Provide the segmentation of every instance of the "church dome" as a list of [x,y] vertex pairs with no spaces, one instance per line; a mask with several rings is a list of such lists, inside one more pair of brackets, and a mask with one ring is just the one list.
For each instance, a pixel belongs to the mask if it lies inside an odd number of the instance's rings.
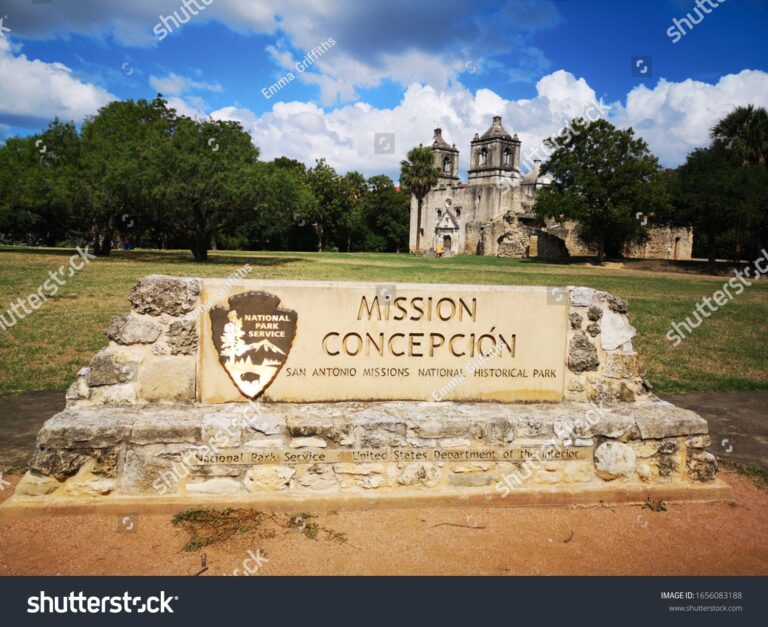
[[490,139],[497,138],[512,139],[511,135],[506,130],[502,125],[502,120],[501,116],[494,116],[492,125],[481,137],[481,139]]

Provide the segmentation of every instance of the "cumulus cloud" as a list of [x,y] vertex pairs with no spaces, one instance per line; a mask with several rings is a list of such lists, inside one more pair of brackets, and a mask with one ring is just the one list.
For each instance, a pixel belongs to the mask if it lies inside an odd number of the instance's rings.
[[14,54],[8,38],[0,37],[0,83],[3,87],[0,91],[0,122],[13,126],[36,128],[44,127],[54,117],[70,120],[80,121],[114,99],[113,95],[101,87],[79,80],[68,67],[60,63],[45,63],[41,61],[28,59],[24,54]]
[[626,104],[616,103],[613,118],[616,124],[623,127],[631,127],[648,142],[650,147],[661,159],[665,165],[673,166],[681,163],[692,149],[708,144],[710,128],[738,106],[751,104],[768,108],[768,73],[754,70],[745,70],[737,74],[725,75],[715,85],[692,80],[675,83],[663,79],[652,89],[640,85],[627,94]]
[[[469,143],[476,132],[483,133],[490,125],[493,115],[502,115],[504,125],[510,133],[517,133],[523,143],[523,149],[537,145],[545,138],[555,134],[575,115],[582,115],[598,102],[595,92],[583,81],[564,71],[558,71],[540,80],[537,86],[537,96],[531,99],[507,100],[488,89],[480,89],[473,93],[457,83],[445,89],[415,84],[410,85],[398,106],[387,109],[379,109],[364,103],[357,103],[326,111],[315,104],[298,102],[276,103],[270,112],[258,115],[244,108],[227,107],[211,113],[212,118],[237,120],[252,134],[255,144],[261,148],[263,158],[268,159],[283,155],[298,159],[310,165],[323,156],[341,171],[357,169],[366,174],[386,172],[395,177],[399,168],[399,162],[408,150],[419,143],[430,144],[433,129],[441,126],[445,138],[460,150],[461,168],[467,168]],[[391,154],[375,154],[374,149],[374,135],[388,132],[395,132],[395,152]]]
[[[118,43],[129,46],[162,46],[153,30],[163,17],[176,17],[182,24],[173,30],[183,30],[186,24],[216,21],[237,32],[273,35],[277,41],[264,52],[282,67],[293,57],[299,58],[331,36],[337,43],[332,54],[326,55],[301,79],[319,86],[323,103],[356,99],[358,89],[378,86],[387,79],[406,86],[413,82],[427,82],[441,89],[459,76],[468,64],[480,69],[502,63],[512,80],[530,80],[537,70],[549,67],[545,54],[530,44],[531,33],[553,26],[560,19],[556,0],[424,0],[417,3],[347,0],[239,0],[215,1],[206,6],[198,0],[83,0],[76,2],[35,3],[27,0],[6,0],[8,14],[13,16],[14,35],[30,38],[47,38],[75,33],[95,37],[113,37]],[[196,15],[188,16],[187,4]]]

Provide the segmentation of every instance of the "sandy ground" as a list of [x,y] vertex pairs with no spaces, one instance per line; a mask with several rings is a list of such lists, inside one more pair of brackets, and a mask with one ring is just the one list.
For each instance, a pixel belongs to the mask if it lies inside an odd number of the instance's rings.
[[[255,576],[284,575],[675,575],[768,575],[768,492],[730,471],[719,475],[733,487],[734,501],[713,503],[669,503],[664,513],[637,506],[402,509],[326,512],[313,519],[322,526],[346,535],[346,544],[328,540],[322,531],[315,541],[295,530],[268,521],[263,527],[268,537],[241,534],[193,553],[183,551],[188,535],[170,524],[170,514],[139,514],[132,532],[122,532],[115,512],[61,515],[29,514],[19,516],[0,515],[0,575],[194,575],[200,570],[201,554],[206,553],[208,569],[202,576],[230,574],[254,553],[267,557]],[[0,492],[2,500],[13,493],[13,484]],[[254,568],[253,559],[245,565]]]

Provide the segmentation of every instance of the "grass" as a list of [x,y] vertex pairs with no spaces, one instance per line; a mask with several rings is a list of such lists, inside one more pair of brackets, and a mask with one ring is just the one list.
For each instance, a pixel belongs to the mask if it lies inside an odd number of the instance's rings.
[[[639,331],[634,345],[644,360],[644,375],[660,394],[710,390],[723,391],[768,390],[768,281],[755,284],[707,320],[676,348],[665,337],[671,322],[685,319],[702,297],[710,296],[728,277],[706,274],[702,265],[694,263],[635,261],[598,267],[585,263],[547,263],[535,260],[517,260],[481,257],[429,258],[390,254],[296,253],[221,251],[212,253],[210,262],[196,265],[187,251],[133,251],[114,253],[110,258],[98,259],[67,280],[56,297],[6,331],[0,330],[0,394],[45,390],[65,390],[76,374],[106,342],[104,332],[112,316],[129,310],[128,293],[139,277],[155,273],[188,276],[225,278],[247,263],[253,266],[249,278],[267,278],[558,286],[583,285],[611,292],[629,300],[631,321]],[[0,313],[4,313],[14,300],[34,292],[74,252],[70,250],[31,248],[0,248]]]

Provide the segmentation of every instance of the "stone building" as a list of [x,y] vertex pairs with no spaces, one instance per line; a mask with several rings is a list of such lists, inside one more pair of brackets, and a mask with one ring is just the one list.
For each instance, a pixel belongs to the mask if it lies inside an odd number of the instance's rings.
[[[462,182],[459,175],[459,150],[444,139],[441,128],[435,129],[432,145],[435,166],[439,171],[438,183],[423,200],[420,230],[420,250],[416,251],[418,206],[415,196],[411,200],[409,247],[412,253],[424,253],[442,249],[446,256],[461,254],[509,257],[553,257],[594,255],[595,251],[586,248],[577,239],[577,223],[544,223],[532,212],[538,190],[550,183],[552,179],[540,173],[539,162],[524,176],[520,172],[521,142],[517,135],[512,135],[503,127],[501,116],[494,116],[490,127],[482,136],[476,133],[470,144],[470,160],[467,182]],[[648,228],[649,240],[642,245],[628,245],[624,255],[638,258],[691,259],[692,229]]]

